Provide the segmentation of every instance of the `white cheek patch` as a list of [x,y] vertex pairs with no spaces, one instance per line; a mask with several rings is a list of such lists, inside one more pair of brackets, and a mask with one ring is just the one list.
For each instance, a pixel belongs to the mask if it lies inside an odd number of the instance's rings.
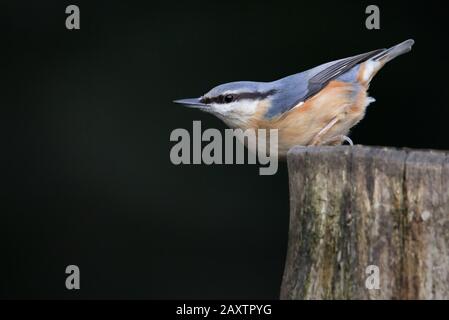
[[210,105],[213,111],[217,113],[222,115],[226,115],[232,108],[233,103],[229,104],[218,104],[214,103]]
[[250,119],[251,119],[257,110],[260,101],[241,100],[232,103],[226,104],[212,104],[211,107],[216,116],[223,120],[227,124],[232,127],[239,127],[243,125]]
[[378,70],[381,64],[379,61],[369,60],[365,62],[362,76],[362,80],[365,82],[369,81],[374,75]]
[[251,116],[257,111],[258,101],[242,100],[231,103],[225,104],[212,104],[211,106],[214,111],[220,114],[230,116]]
[[256,111],[259,104],[259,101],[242,100],[244,101],[240,101],[240,103],[236,103],[235,110],[237,112],[241,114],[242,115],[253,115]]

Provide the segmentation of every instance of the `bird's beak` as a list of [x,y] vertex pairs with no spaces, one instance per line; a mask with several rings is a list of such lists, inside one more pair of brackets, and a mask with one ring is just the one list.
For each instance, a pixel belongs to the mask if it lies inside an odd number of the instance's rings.
[[200,98],[192,98],[188,99],[184,99],[172,101],[177,104],[181,104],[185,106],[193,108],[197,108],[204,109],[209,107],[208,105],[201,102],[200,103]]

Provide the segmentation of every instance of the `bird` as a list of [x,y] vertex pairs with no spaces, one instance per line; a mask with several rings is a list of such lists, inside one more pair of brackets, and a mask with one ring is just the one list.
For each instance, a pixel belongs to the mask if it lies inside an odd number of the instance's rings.
[[197,98],[181,99],[172,102],[210,113],[222,120],[226,125],[233,129],[254,129],[277,130],[278,136],[278,155],[283,158],[293,146],[312,146],[339,145],[346,141],[353,146],[352,140],[348,136],[349,130],[364,118],[367,106],[376,100],[368,95],[368,90],[372,79],[385,64],[397,57],[410,51],[414,43],[412,38],[387,49],[379,49],[349,57],[322,64],[310,69],[271,82],[239,81],[222,84],[213,88],[205,94]]

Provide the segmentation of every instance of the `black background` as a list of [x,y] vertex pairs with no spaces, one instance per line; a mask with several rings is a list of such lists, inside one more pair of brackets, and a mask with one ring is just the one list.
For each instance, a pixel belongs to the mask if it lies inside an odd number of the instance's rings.
[[[272,176],[259,176],[256,165],[224,166],[173,166],[169,159],[171,131],[176,128],[192,129],[192,120],[201,120],[203,128],[226,128],[223,123],[209,115],[172,104],[173,99],[198,96],[221,83],[237,80],[269,81],[336,59],[395,44],[412,37],[417,41],[412,52],[392,62],[376,76],[369,91],[378,101],[369,107],[366,118],[352,131],[351,137],[357,144],[421,148],[449,149],[447,130],[449,114],[447,83],[448,55],[446,48],[448,14],[438,2],[427,1],[419,5],[406,1],[374,2],[381,8],[381,31],[365,29],[365,8],[371,1],[308,1],[239,2],[221,1],[196,2],[110,1],[1,1],[1,73],[3,82],[1,91],[2,169],[0,292],[2,298],[234,298],[278,299],[286,251],[288,226],[288,178],[285,164]],[[65,7],[70,4],[79,5],[81,12],[81,30],[71,32],[65,28]],[[81,268],[81,291],[65,290],[65,266],[75,264]]]

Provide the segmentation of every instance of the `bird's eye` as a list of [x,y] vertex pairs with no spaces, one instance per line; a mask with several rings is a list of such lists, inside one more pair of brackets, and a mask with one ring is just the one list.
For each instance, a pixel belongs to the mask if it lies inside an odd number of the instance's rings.
[[230,94],[227,94],[224,98],[225,103],[229,103],[233,101],[234,101],[235,98],[234,95]]

